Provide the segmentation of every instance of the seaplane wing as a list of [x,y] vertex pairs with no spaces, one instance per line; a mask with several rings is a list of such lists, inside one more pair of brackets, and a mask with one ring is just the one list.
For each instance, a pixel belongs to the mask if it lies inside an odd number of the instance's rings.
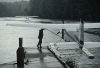
[[[68,31],[77,31],[75,30],[79,29],[80,24],[79,23],[75,24],[48,24],[34,23],[23,23],[19,24],[11,23],[6,24],[9,26],[23,27],[27,27],[38,28],[43,29],[41,28],[48,29],[66,29]],[[100,23],[85,23],[84,26],[84,28],[100,28]]]

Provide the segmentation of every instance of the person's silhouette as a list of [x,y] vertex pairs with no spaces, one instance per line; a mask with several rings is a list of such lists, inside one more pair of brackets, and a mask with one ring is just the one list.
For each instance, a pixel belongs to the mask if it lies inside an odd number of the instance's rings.
[[45,29],[41,29],[40,31],[39,29],[39,33],[38,37],[39,41],[37,45],[38,48],[43,48],[41,47],[43,36],[43,30]]

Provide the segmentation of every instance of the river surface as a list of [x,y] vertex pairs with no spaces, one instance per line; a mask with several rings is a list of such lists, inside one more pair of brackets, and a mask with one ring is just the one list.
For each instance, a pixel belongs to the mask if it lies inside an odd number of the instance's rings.
[[[16,51],[18,47],[19,43],[18,45],[18,38],[20,37],[24,38],[23,41],[23,46],[27,48],[37,48],[36,46],[38,42],[38,37],[39,29],[32,28],[22,27],[18,27],[6,26],[6,24],[10,22],[11,24],[11,22],[14,23],[25,23],[24,18],[18,20],[22,20],[20,22],[18,21],[10,21],[12,20],[6,21],[9,19],[1,19],[0,22],[0,64],[8,63],[11,62],[15,62],[16,60]],[[89,60],[89,63],[91,64],[88,64],[88,62],[87,58],[86,58],[83,56],[80,61],[81,63],[78,63],[79,67],[80,68],[100,68],[99,54],[100,54],[99,48],[95,49],[89,49],[93,51],[90,51],[97,56],[96,59],[92,60]],[[47,32],[48,31],[44,31],[45,35],[43,39],[44,42],[43,45],[47,44],[45,43],[54,42],[64,42],[60,39],[55,39],[54,35],[50,35],[49,31]],[[88,41],[91,42],[100,42],[100,37],[97,35],[85,33],[85,41],[88,42]],[[85,64],[82,66],[82,61],[86,61],[85,60],[87,61],[86,64]],[[55,31],[51,30],[56,33],[60,30]],[[56,21],[53,23],[57,22],[57,23],[60,21]],[[90,67],[86,66],[85,65],[89,65]],[[38,21],[36,18],[35,21]],[[45,40],[49,40],[50,41],[45,41]],[[95,65],[91,65],[93,64],[95,63]],[[40,18],[39,20],[41,20]],[[96,67],[97,66],[99,67]]]

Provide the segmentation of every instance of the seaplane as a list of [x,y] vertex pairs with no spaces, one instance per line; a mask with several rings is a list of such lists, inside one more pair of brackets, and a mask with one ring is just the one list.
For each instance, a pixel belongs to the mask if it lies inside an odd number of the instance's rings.
[[[44,23],[46,24],[42,23],[31,23],[29,20],[29,23],[9,23],[5,24],[8,26],[23,27],[36,28],[40,29],[44,29],[51,30],[51,29],[56,30],[57,29],[58,30],[62,30],[63,29],[68,36],[73,40],[76,42],[66,42],[62,43],[62,42],[57,43],[53,43],[53,42],[49,44],[51,45],[60,44],[61,46],[64,45],[71,45],[69,46],[73,45],[77,45],[79,49],[83,51],[89,58],[94,58],[94,55],[88,51],[90,50],[87,49],[87,47],[92,48],[91,45],[95,45],[94,46],[93,48],[98,47],[100,47],[100,42],[84,42],[84,29],[99,28],[100,28],[100,23],[84,23],[84,22],[81,18],[80,23],[75,23],[71,24],[73,23],[59,24],[48,24]],[[74,35],[73,31],[78,31],[79,35],[79,38],[75,33]]]

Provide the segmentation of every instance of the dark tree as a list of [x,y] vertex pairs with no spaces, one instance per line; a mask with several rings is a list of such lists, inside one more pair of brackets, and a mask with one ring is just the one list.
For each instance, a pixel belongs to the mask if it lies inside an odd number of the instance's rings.
[[8,16],[5,14],[7,13],[7,9],[6,6],[1,3],[0,4],[0,17]]
[[100,10],[100,6],[99,8],[100,4],[100,1],[98,0],[30,0],[31,9],[30,14],[31,15],[37,15],[43,18],[48,18],[61,19],[76,20],[80,20],[80,18],[85,18],[83,19],[90,21],[88,20],[93,21],[100,21],[100,12],[99,14]]

